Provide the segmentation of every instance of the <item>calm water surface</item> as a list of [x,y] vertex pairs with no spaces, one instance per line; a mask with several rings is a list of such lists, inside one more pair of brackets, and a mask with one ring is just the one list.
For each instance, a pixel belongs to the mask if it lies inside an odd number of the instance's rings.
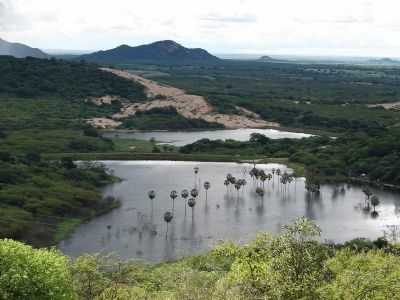
[[[327,185],[321,187],[320,197],[313,197],[305,192],[303,179],[298,179],[288,188],[287,192],[283,192],[276,178],[265,186],[265,195],[263,200],[255,194],[256,185],[247,174],[247,186],[238,194],[232,187],[227,190],[223,183],[225,177],[228,172],[239,178],[252,167],[247,164],[150,161],[110,161],[104,163],[125,181],[111,185],[104,190],[104,195],[112,195],[122,200],[122,207],[79,227],[73,235],[59,245],[61,250],[74,257],[85,253],[102,252],[106,253],[113,252],[125,259],[133,258],[154,261],[161,261],[204,252],[222,240],[231,240],[237,242],[246,242],[255,237],[257,232],[279,232],[282,225],[292,222],[296,217],[305,216],[316,221],[323,231],[322,239],[340,242],[357,237],[377,238],[382,235],[385,226],[399,224],[400,218],[400,201],[397,194],[373,190],[381,198],[381,203],[377,208],[379,216],[373,219],[369,213],[363,212],[364,195],[359,187],[345,185],[338,187]],[[185,201],[179,197],[175,200],[174,219],[170,224],[168,236],[166,238],[166,225],[163,219],[164,212],[172,209],[172,201],[169,196],[171,190],[191,189],[196,184],[201,187],[205,181],[211,181],[207,202],[202,188],[193,212],[188,207],[185,217]],[[285,171],[284,165],[269,164],[257,166],[268,171],[278,167]],[[152,188],[158,193],[153,206],[146,193]],[[201,168],[196,180],[193,171],[195,165]]]
[[236,129],[234,130],[220,130],[198,131],[152,131],[130,132],[107,132],[103,134],[105,137],[114,138],[148,140],[153,138],[158,141],[176,146],[183,146],[187,144],[193,143],[201,139],[206,138],[213,140],[221,139],[222,140],[231,139],[239,141],[249,141],[251,133],[260,133],[272,139],[290,138],[297,139],[313,136],[309,134],[281,131],[273,129]]

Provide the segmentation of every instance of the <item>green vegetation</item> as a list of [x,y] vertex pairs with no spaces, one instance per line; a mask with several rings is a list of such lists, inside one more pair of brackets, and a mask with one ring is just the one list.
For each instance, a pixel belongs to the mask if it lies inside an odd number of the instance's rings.
[[305,165],[308,173],[321,178],[329,179],[342,180],[348,177],[359,177],[363,175],[364,179],[379,183],[389,183],[400,185],[400,166],[399,162],[400,144],[400,130],[378,130],[374,135],[361,133],[346,134],[335,139],[327,137],[315,137],[298,140],[290,139],[272,140],[260,134],[253,134],[249,142],[225,141],[212,141],[204,139],[180,148],[180,153],[193,154],[199,153],[208,154],[241,155],[250,153],[256,156],[278,157],[289,158],[289,162]]
[[25,155],[16,157],[6,152],[0,152],[0,238],[11,238],[25,241],[35,245],[46,245],[53,244],[68,235],[76,225],[83,221],[114,208],[118,203],[115,199],[111,198],[102,199],[101,193],[99,188],[115,180],[102,165],[95,163],[84,163],[77,166],[71,158],[65,157],[57,161],[43,161],[37,152],[29,152]]
[[122,262],[115,258],[96,255],[84,255],[69,263],[63,255],[52,250],[35,250],[20,243],[7,240],[0,241],[0,257],[4,263],[0,264],[0,299],[80,299],[85,300],[172,299],[270,299],[295,300],[299,299],[320,300],[347,299],[400,299],[400,248],[382,239],[373,242],[366,240],[355,240],[342,245],[323,244],[319,242],[320,236],[320,229],[310,221],[300,218],[291,225],[284,226],[281,235],[260,234],[253,242],[241,246],[230,243],[221,244],[207,254],[155,265],[137,262]]
[[239,105],[258,113],[266,120],[278,122],[287,127],[313,128],[340,131],[348,130],[367,131],[371,129],[400,124],[400,117],[398,113],[389,111],[379,108],[372,109],[365,106],[369,103],[391,102],[400,99],[400,68],[364,66],[299,64],[293,63],[272,63],[245,61],[222,61],[211,65],[167,65],[123,64],[124,68],[148,71],[156,71],[161,72],[162,76],[151,76],[155,80],[184,89],[190,93],[204,96],[215,106],[218,111],[225,113],[231,113],[236,110],[235,106]]
[[145,99],[143,86],[121,78],[109,73],[99,70],[97,65],[80,62],[77,63],[54,59],[46,60],[31,58],[21,59],[5,56],[0,57],[0,95],[10,97],[31,98],[50,97],[82,101],[86,98],[108,95],[113,95],[137,101]]
[[203,120],[199,119],[188,119],[182,116],[177,112],[175,108],[171,107],[165,108],[154,108],[148,111],[144,112],[137,112],[134,116],[129,118],[125,120],[121,126],[123,128],[143,130],[174,130],[203,128],[223,128],[222,124],[213,123],[209,123]]
[[63,152],[67,153],[74,152],[103,152],[112,151],[113,147],[112,141],[104,138],[88,136],[81,130],[61,130],[48,130],[36,129],[30,130],[9,131],[4,139],[0,139],[0,151],[15,153],[25,153],[29,151],[34,151],[40,153],[58,153]]
[[61,255],[55,250],[36,249],[11,240],[0,240],[0,298],[4,299],[23,300],[27,299],[36,300],[70,300],[75,298],[74,292],[71,287],[73,282],[72,276],[68,268],[69,263],[68,258]]
[[5,151],[13,153],[25,153],[29,151],[35,151],[40,153],[51,152],[75,152],[112,151],[113,146],[111,141],[102,138],[85,124],[84,120],[93,117],[101,117],[109,115],[119,110],[121,103],[116,101],[109,105],[98,106],[87,100],[88,98],[109,95],[117,96],[125,99],[138,101],[145,99],[143,87],[121,78],[110,73],[99,70],[98,66],[90,64],[67,62],[59,60],[43,60],[31,58],[19,59],[8,57],[0,57],[0,128],[1,136],[0,151]]
[[151,153],[153,150],[156,142],[147,141],[143,140],[123,139],[122,139],[117,138],[112,140],[114,145],[114,153]]

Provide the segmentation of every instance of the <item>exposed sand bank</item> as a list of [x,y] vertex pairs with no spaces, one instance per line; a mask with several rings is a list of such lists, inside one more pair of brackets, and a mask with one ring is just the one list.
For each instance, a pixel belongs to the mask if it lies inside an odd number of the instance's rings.
[[[118,76],[140,83],[145,86],[147,95],[150,100],[144,103],[130,103],[126,101],[122,101],[123,105],[120,112],[113,115],[112,119],[96,118],[87,121],[94,126],[101,128],[115,128],[121,125],[122,120],[134,115],[139,111],[146,111],[153,108],[174,107],[179,114],[189,119],[201,119],[210,122],[222,124],[226,128],[232,129],[241,128],[252,128],[279,127],[278,123],[265,121],[257,114],[241,107],[237,107],[238,114],[223,114],[215,112],[212,106],[201,96],[187,94],[184,90],[170,86],[163,85],[159,83],[125,71],[107,68],[102,68],[103,71],[110,72]],[[116,99],[112,96],[104,96],[91,101],[98,105],[107,104]]]

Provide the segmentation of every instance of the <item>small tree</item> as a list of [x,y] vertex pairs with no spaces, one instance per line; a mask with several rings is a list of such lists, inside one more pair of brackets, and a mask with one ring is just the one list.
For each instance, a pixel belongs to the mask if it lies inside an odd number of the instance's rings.
[[41,157],[40,153],[32,151],[27,153],[26,152],[25,159],[28,164],[32,164],[39,163],[41,161]]
[[84,129],[84,134],[85,136],[94,137],[99,137],[99,133],[97,129],[93,127],[88,127]]
[[61,159],[61,163],[64,168],[69,169],[73,169],[77,167],[72,158],[70,157],[64,157],[62,158]]

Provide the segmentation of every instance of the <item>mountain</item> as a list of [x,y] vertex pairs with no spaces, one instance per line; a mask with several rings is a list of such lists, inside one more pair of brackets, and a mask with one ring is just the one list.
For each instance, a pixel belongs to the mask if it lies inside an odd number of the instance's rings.
[[262,62],[279,63],[285,63],[289,62],[287,60],[279,59],[272,58],[271,56],[268,56],[264,55],[266,56],[262,56],[256,61]]
[[194,49],[185,48],[185,47],[171,40],[154,42],[150,44],[133,47],[126,45],[122,45],[116,48],[109,50],[96,52],[91,54],[83,55],[79,58],[89,61],[96,62],[114,62],[139,61],[153,61],[176,62],[212,62],[220,60],[203,49],[198,48]]
[[369,63],[378,64],[399,64],[400,62],[399,60],[397,60],[389,58],[382,58],[378,59],[371,59],[368,61]]
[[35,48],[32,48],[26,45],[18,43],[12,43],[4,40],[0,38],[0,55],[6,55],[13,56],[19,58],[24,58],[30,56],[30,57],[41,58],[48,58],[49,56],[45,53],[39,49]]
[[263,56],[258,59],[260,61],[269,61],[274,60],[272,57],[268,56]]

